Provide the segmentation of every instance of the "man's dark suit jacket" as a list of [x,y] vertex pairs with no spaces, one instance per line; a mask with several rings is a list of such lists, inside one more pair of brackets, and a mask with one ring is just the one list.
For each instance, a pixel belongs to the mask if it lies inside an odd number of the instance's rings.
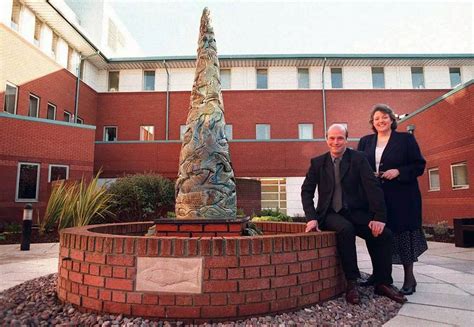
[[[347,148],[340,163],[340,171],[343,200],[345,211],[349,213],[349,217],[352,222],[358,224],[367,224],[372,220],[386,222],[386,212],[383,192],[364,154]],[[318,223],[322,224],[332,203],[332,198],[334,190],[334,165],[330,153],[328,152],[311,160],[311,164],[301,189],[301,194],[303,207],[307,220],[318,220]],[[313,199],[316,187],[318,187],[318,203],[315,209]]]

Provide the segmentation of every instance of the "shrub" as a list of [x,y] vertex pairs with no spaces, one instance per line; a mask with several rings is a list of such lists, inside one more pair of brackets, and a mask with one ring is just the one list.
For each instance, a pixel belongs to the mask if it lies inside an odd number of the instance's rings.
[[111,210],[116,216],[119,221],[142,221],[160,217],[172,208],[174,204],[174,182],[157,174],[147,173],[149,174],[139,174],[127,176],[118,179],[109,187],[108,192],[114,197],[114,203]]
[[433,226],[433,233],[436,235],[442,236],[449,235],[449,227],[447,221],[441,221],[439,222]]
[[258,217],[253,217],[252,221],[253,220],[258,221],[275,221],[292,222],[292,218],[289,216],[283,213],[278,210],[267,209],[263,209]]
[[83,177],[80,182],[62,181],[57,183],[50,196],[47,206],[44,218],[40,224],[40,232],[44,232],[56,226],[60,229],[69,227],[82,226],[88,225],[95,220],[95,223],[111,214],[109,208],[111,204],[112,196],[108,194],[105,187],[99,187],[97,183],[100,173],[100,171],[88,184]]

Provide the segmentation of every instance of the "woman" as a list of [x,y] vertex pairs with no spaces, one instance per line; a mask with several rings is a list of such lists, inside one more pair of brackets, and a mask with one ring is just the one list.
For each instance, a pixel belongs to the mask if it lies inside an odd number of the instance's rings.
[[[417,177],[423,174],[426,162],[413,135],[408,133],[400,133],[396,131],[397,125],[396,118],[391,108],[383,104],[376,104],[373,109],[370,118],[370,123],[375,134],[365,136],[359,141],[358,150],[365,153],[372,168],[379,179],[384,192],[387,210],[387,226],[393,233],[394,241],[392,263],[397,264],[402,264],[404,268],[404,283],[400,292],[407,296],[416,292],[416,281],[413,271],[413,264],[418,260],[418,256],[427,250],[427,244],[422,230],[421,201],[421,196],[418,185]],[[371,278],[362,284],[371,285]]]

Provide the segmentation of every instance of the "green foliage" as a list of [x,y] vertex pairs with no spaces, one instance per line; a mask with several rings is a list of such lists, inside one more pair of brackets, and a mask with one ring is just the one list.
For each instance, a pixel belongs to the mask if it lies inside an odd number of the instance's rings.
[[292,218],[289,216],[283,213],[278,210],[275,211],[271,209],[265,209],[261,211],[260,216],[253,217],[251,221],[275,221],[288,222],[292,222]]
[[243,231],[243,235],[246,236],[252,236],[263,235],[263,234],[262,230],[257,227],[254,223],[250,222],[248,222],[246,227]]
[[165,218],[176,218],[176,213],[173,211],[168,211],[165,216]]
[[22,225],[18,223],[10,223],[5,225],[4,231],[8,233],[20,233],[22,230]]
[[142,221],[160,217],[174,206],[174,182],[157,174],[148,173],[146,174],[139,174],[127,176],[118,179],[115,183],[111,184],[108,191],[114,198],[114,203],[111,210],[116,216],[119,221]]
[[70,227],[89,225],[94,219],[98,220],[103,219],[108,215],[112,214],[109,210],[111,204],[112,196],[108,194],[105,187],[99,187],[97,184],[100,172],[88,183],[84,178],[80,181],[62,181],[58,183],[51,193],[46,210],[45,216],[40,225],[40,232],[44,232],[51,229],[56,226],[60,229]]
[[245,217],[246,215],[243,209],[241,208],[237,208],[236,215],[238,217]]
[[440,236],[449,235],[449,227],[447,221],[441,221],[434,225],[433,228],[433,233]]

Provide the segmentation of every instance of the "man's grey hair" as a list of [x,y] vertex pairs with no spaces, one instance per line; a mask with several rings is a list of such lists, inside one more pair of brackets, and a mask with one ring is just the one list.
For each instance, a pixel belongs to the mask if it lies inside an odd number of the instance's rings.
[[338,124],[338,123],[330,125],[328,129],[327,128],[326,137],[327,139],[328,133],[331,129],[332,129],[336,128],[345,132],[346,140],[348,137],[348,129],[343,124]]

